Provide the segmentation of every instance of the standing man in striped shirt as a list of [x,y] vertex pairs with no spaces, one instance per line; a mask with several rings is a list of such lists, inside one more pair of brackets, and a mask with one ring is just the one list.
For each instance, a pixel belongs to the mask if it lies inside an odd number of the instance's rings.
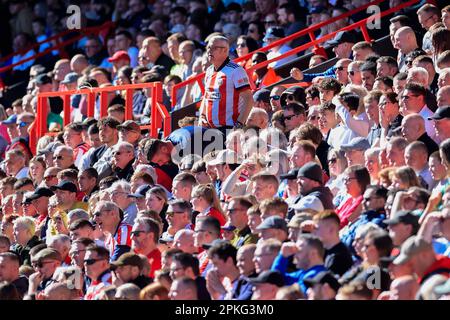
[[200,119],[199,124],[206,127],[217,128],[225,134],[227,129],[243,126],[250,112],[253,101],[248,78],[245,70],[240,66],[229,59],[229,44],[227,38],[220,36],[215,36],[210,39],[207,46],[207,56],[212,65],[207,69],[205,79],[205,93],[200,106]]

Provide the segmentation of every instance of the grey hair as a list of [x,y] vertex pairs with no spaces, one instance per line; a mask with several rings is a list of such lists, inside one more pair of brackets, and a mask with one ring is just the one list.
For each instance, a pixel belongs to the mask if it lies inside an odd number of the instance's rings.
[[138,164],[135,170],[135,174],[139,172],[144,172],[149,174],[152,178],[155,184],[157,181],[157,175],[155,170],[151,165],[145,164]]
[[104,201],[102,200],[97,203],[96,208],[99,208],[100,212],[102,210],[108,210],[116,212],[119,216],[120,214],[120,210],[118,206],[113,202],[109,201]]
[[71,241],[69,236],[64,234],[58,234],[54,236],[53,236],[47,240],[47,244],[50,248],[53,244],[59,243],[61,243],[68,249],[70,249],[71,245]]
[[73,149],[71,147],[64,145],[60,145],[62,146],[58,146],[55,150],[54,153],[57,153],[63,151],[67,153],[73,157]]
[[117,143],[114,148],[115,151],[119,150],[122,147],[128,151],[134,153],[135,150],[133,145],[128,142],[124,141]]
[[130,183],[125,180],[121,179],[123,180],[116,181],[112,184],[108,191],[110,192],[114,190],[119,188],[123,190],[123,191],[127,193],[131,193],[131,187]]
[[74,219],[77,220],[84,219],[89,220],[90,217],[89,216],[88,212],[82,209],[74,209],[69,212],[67,217],[69,221],[70,220]]

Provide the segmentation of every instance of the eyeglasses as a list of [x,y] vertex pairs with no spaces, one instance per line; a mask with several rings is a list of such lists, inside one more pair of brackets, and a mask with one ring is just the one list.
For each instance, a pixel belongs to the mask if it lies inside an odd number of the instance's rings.
[[113,196],[116,196],[120,194],[129,194],[127,192],[119,191],[115,191],[111,192],[112,197]]
[[54,155],[53,160],[61,160],[65,157],[61,156],[55,156]]
[[379,197],[374,196],[372,197],[364,197],[363,200],[366,201],[371,201],[375,199],[378,199]]
[[131,236],[140,237],[138,236],[142,233],[147,233],[146,231],[138,230],[134,231],[133,230],[130,234]]
[[346,183],[349,182],[352,180],[356,180],[358,178],[354,177],[346,177],[342,180]]
[[43,178],[45,179],[43,180],[48,181],[57,177],[56,175],[50,175]]
[[254,29],[248,29],[248,32],[250,33],[254,33],[258,30]]
[[185,212],[183,211],[176,211],[172,212],[166,212],[166,216],[172,217],[176,214],[181,214]]
[[106,260],[104,259],[85,259],[84,262],[84,264],[88,265],[92,265],[99,261]]
[[232,213],[239,211],[243,211],[246,209],[240,208],[230,208],[232,209],[227,209],[227,210],[230,214],[234,214]]
[[248,46],[244,43],[239,43],[241,44],[237,44],[238,49],[239,48],[244,48]]
[[294,117],[298,115],[293,114],[295,115],[285,116],[283,116],[283,119],[286,120],[290,120]]
[[356,72],[357,71],[348,71],[348,73],[349,75],[354,76]]
[[277,101],[281,98],[280,97],[279,95],[274,95],[269,97],[271,98],[269,99],[272,99],[276,101]]
[[341,71],[345,70],[345,67],[341,66],[337,67],[336,66],[336,70]]
[[274,24],[278,22],[274,20],[273,20],[267,20],[263,22],[266,24]]
[[100,217],[102,214],[102,212],[100,211],[98,211],[94,213],[93,216],[96,217]]
[[223,46],[207,46],[206,49],[208,51],[213,51],[220,48],[227,48]]
[[117,152],[114,152],[114,157],[115,155],[120,156],[121,154],[130,153],[130,151],[121,151],[123,152],[119,151],[115,151]]

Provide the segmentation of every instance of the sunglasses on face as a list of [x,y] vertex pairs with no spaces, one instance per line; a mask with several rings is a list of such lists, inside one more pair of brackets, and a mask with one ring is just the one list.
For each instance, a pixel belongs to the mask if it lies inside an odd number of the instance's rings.
[[138,236],[142,233],[146,233],[146,231],[142,231],[136,230],[137,231],[133,231],[129,234],[131,234],[131,236],[140,237]]
[[237,44],[238,49],[239,48],[244,48],[248,46],[244,43],[239,43],[241,44]]
[[103,260],[105,259],[85,259],[84,262],[84,264],[88,265],[92,265],[99,261]]
[[30,123],[26,122],[22,121],[22,122],[16,124],[16,126],[21,128],[26,126]]
[[56,175],[50,175],[43,178],[45,179],[43,180],[48,181],[57,177]]
[[290,120],[297,115],[294,115],[296,114],[288,116],[283,116],[283,119],[286,120]]
[[271,98],[269,99],[272,99],[276,101],[277,101],[281,98],[280,97],[279,95],[274,95],[269,97]]
[[176,212],[176,211],[174,212],[166,212],[166,216],[171,217],[172,217],[176,214],[180,214],[184,213],[184,211],[180,211]]
[[348,74],[352,76],[354,76],[356,72],[354,71],[348,71]]
[[328,163],[333,164],[337,162],[337,158],[332,158],[328,160]]
[[345,70],[345,67],[341,66],[339,66],[335,68],[337,69],[335,70],[341,71]]
[[55,156],[54,155],[53,160],[61,160],[65,157],[61,156]]
[[249,29],[248,32],[250,33],[254,33],[257,31],[254,29]]
[[32,266],[35,268],[43,268],[44,265],[50,263],[54,262],[52,261],[37,261],[39,262],[32,263]]

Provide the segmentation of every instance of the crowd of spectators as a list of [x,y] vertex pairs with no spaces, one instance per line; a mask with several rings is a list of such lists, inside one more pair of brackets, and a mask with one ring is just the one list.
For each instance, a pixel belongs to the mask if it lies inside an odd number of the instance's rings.
[[[116,25],[108,34],[87,36],[70,49],[70,59],[61,59],[58,51],[16,67],[2,79],[9,86],[25,81],[26,92],[0,107],[0,200],[0,300],[326,300],[436,300],[450,297],[450,5],[420,3],[388,17],[386,31],[396,55],[382,55],[371,42],[363,41],[359,31],[342,31],[322,45],[332,48],[337,61],[323,72],[312,73],[293,66],[290,71],[291,84],[278,84],[277,68],[294,63],[297,57],[284,57],[248,76],[245,68],[276,57],[310,40],[302,37],[237,63],[231,61],[316,23],[328,20],[370,1],[277,0],[231,1],[210,0],[120,1],[72,1],[81,7],[83,26],[96,26],[112,20]],[[175,111],[200,100],[198,112],[179,121],[179,128],[166,137],[153,138],[139,126],[150,122],[152,109],[149,90],[134,91],[131,120],[125,117],[125,92],[115,91],[108,95],[108,116],[100,117],[100,99],[96,100],[94,117],[87,117],[87,96],[71,95],[71,120],[64,127],[61,99],[48,98],[48,135],[40,137],[35,151],[30,146],[30,127],[36,119],[37,93],[159,81],[163,82],[166,109]],[[17,53],[31,43],[41,41],[65,28],[65,1],[2,1],[14,46],[13,63],[50,47],[44,44],[30,51]],[[172,86],[205,71],[205,93],[196,83],[179,91],[178,103],[172,108]],[[318,38],[368,16],[364,11],[317,29]],[[331,58],[313,53],[309,62],[310,69]],[[389,0],[386,7],[394,7],[403,1]],[[256,82],[257,90],[250,91],[249,80]],[[217,148],[210,149],[212,135]],[[4,87],[6,96],[15,89]]]

